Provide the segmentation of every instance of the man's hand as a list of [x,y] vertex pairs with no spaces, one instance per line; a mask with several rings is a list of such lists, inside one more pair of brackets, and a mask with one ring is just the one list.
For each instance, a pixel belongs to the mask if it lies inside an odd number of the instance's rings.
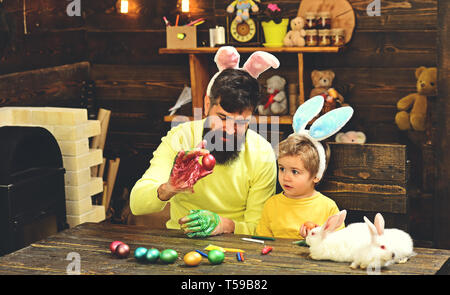
[[223,231],[221,228],[221,220],[218,214],[207,210],[190,210],[189,215],[182,218],[179,221],[184,232],[190,237],[207,237],[211,235],[215,235],[223,233]]
[[233,220],[225,217],[222,217],[215,213],[208,210],[191,210],[188,215],[179,219],[179,223],[186,234],[190,237],[205,237],[223,234],[224,233],[233,233],[235,228],[235,224]]
[[175,159],[170,176],[169,181],[170,186],[174,189],[178,191],[184,191],[189,190],[193,193],[193,185],[200,179],[212,173],[213,169],[209,170],[200,163],[198,158],[209,155],[209,151],[205,149],[206,141],[204,140],[193,150],[186,152],[182,150],[178,153]]

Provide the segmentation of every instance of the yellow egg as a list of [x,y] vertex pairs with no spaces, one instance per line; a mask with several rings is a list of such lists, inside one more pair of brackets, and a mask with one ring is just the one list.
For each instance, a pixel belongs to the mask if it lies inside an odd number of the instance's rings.
[[193,251],[188,253],[183,258],[185,263],[190,266],[195,266],[199,265],[202,259],[202,256],[197,252]]

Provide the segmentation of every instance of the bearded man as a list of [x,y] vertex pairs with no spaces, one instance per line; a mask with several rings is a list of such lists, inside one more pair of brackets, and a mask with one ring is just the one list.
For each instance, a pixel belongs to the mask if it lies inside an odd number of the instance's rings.
[[[256,78],[243,69],[224,69],[216,76],[204,100],[205,119],[183,123],[173,128],[168,132],[155,152],[150,162],[150,167],[132,189],[130,197],[130,207],[133,214],[142,215],[161,211],[170,201],[170,217],[165,226],[170,229],[182,229],[190,237],[204,237],[226,233],[244,234],[251,235],[255,232],[265,201],[275,193],[277,171],[275,154],[270,143],[260,135],[248,128],[253,113],[260,99],[260,85]],[[216,164],[213,170],[208,170],[200,164],[200,158],[210,154],[215,157]]]

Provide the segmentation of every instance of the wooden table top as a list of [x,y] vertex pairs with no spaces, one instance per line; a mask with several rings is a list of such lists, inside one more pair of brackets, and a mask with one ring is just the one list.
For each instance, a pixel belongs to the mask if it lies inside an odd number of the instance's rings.
[[[194,239],[188,238],[179,230],[157,230],[139,226],[109,224],[110,223],[86,223],[64,231],[10,254],[0,257],[0,274],[66,274],[66,269],[71,261],[66,259],[69,253],[74,252],[78,253],[80,258],[80,273],[105,275],[114,274],[139,275],[279,275],[352,274],[363,275],[368,273],[360,269],[354,270],[349,267],[350,263],[340,263],[329,261],[315,261],[308,257],[309,249],[293,244],[293,240],[285,239],[278,239],[274,241],[265,241],[265,245],[273,246],[273,251],[266,255],[260,254],[264,244],[244,241],[240,238],[249,236],[229,234],[201,239]],[[396,264],[381,270],[381,274],[391,275],[448,273],[450,250],[415,248],[417,255],[413,257],[405,264]],[[184,264],[183,257],[187,252],[203,249],[211,244],[226,248],[236,248],[245,250],[243,262],[237,261],[235,253],[227,252],[223,263],[219,265],[212,265],[205,257],[199,266],[191,267]],[[172,264],[163,264],[159,262],[153,264],[138,262],[133,255],[134,250],[140,246],[148,248],[156,248],[161,251],[165,249],[175,249],[178,253],[178,260]],[[129,257],[124,259],[115,258],[110,252],[109,245],[113,240],[119,240],[129,245],[131,249]]]

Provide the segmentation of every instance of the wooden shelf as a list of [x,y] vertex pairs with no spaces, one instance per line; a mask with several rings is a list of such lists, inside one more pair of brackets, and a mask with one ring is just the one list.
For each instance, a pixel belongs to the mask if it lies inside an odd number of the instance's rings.
[[[340,51],[343,47],[335,47],[329,46],[331,47],[279,47],[275,48],[263,47],[235,47],[239,53],[252,53],[256,51],[263,51],[273,53],[336,53]],[[159,54],[209,54],[216,53],[218,49],[217,47],[200,47],[196,48],[177,49],[165,48],[159,48]]]
[[[199,47],[197,48],[174,49],[164,48],[159,48],[159,54],[187,54],[189,58],[190,75],[192,96],[192,103],[193,115],[196,109],[201,109],[203,114],[203,101],[206,91],[207,86],[211,78],[211,74],[208,69],[212,59],[210,54],[215,54],[219,48],[217,47]],[[279,53],[296,54],[298,62],[298,101],[297,105],[301,105],[305,101],[304,84],[304,68],[303,54],[308,53],[339,53],[344,47],[331,47],[281,47],[277,48],[261,47],[235,47],[239,53],[252,53],[256,51],[263,51],[273,53]],[[279,124],[292,124],[292,116],[288,115],[279,117]],[[167,116],[164,119],[165,122],[172,122],[173,117]],[[259,116],[256,117],[259,123]]]
[[[179,122],[183,122],[195,120],[193,116],[174,115],[172,116],[164,116],[164,122],[174,122],[172,121]],[[292,116],[288,115],[284,115],[282,116],[272,116],[277,119],[277,123],[283,125],[288,125],[292,124]],[[271,116],[263,116],[265,117],[263,122],[268,124],[272,124]],[[256,119],[256,123],[260,123],[260,116],[256,115],[252,117]]]

